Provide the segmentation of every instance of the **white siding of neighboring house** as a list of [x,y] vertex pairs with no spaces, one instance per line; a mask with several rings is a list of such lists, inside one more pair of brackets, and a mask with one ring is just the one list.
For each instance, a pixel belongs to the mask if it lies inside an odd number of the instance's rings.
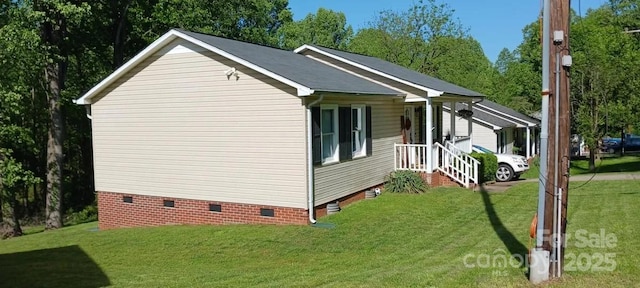
[[[305,110],[294,89],[227,59],[182,40],[176,40],[155,55],[146,60],[103,91],[98,102],[92,105],[92,115],[96,191],[101,191],[204,200],[306,208],[306,157]],[[228,80],[223,71],[235,66],[241,77],[236,81],[234,77]]]
[[[493,130],[493,127],[489,127],[488,125],[482,124],[476,121],[473,121],[472,125],[472,144],[482,146],[489,149],[493,151],[497,151],[497,136],[496,131]],[[456,116],[456,135],[461,136],[468,136],[468,124],[467,120],[461,117]],[[443,109],[443,133],[445,137],[450,131],[450,116],[449,111]]]
[[503,130],[506,136],[506,142],[503,148],[505,150],[501,153],[508,154],[517,154],[513,152],[515,138],[514,135],[515,128],[508,128],[504,128],[503,127],[502,132]]
[[406,99],[407,102],[422,102],[426,101],[427,92],[418,89],[392,80],[350,65],[318,53],[310,50],[305,50],[302,54],[310,58],[320,62],[342,70],[349,73],[353,74],[368,80],[395,90],[401,91],[407,94]]
[[402,116],[404,103],[401,98],[394,100],[387,96],[372,97],[356,96],[326,97],[321,104],[335,104],[347,106],[353,104],[364,104],[372,106],[372,156],[359,158],[341,163],[315,167],[315,205],[320,205],[371,187],[383,183],[386,175],[393,171],[394,159],[393,143],[401,143],[401,136],[399,124],[400,116]]

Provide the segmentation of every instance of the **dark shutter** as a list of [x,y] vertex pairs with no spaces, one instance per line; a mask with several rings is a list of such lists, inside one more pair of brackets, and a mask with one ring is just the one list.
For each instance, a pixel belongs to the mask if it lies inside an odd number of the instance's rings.
[[425,116],[423,110],[424,110],[422,106],[420,106],[415,109],[415,113],[417,114],[418,122],[418,133],[419,137],[418,138],[420,142],[419,143],[423,144],[427,143],[425,138],[426,134],[424,129],[425,125],[424,124],[424,120]]
[[365,115],[366,121],[365,127],[366,125],[366,152],[367,156],[371,156],[372,154],[372,123],[371,118],[372,120],[371,106],[366,106],[366,111]]
[[352,159],[352,132],[352,125],[351,114],[352,112],[350,107],[339,107],[339,120],[338,124],[339,128],[339,147],[340,161],[344,161]]
[[312,158],[314,164],[322,164],[321,143],[320,110],[320,107],[311,107],[312,121]]

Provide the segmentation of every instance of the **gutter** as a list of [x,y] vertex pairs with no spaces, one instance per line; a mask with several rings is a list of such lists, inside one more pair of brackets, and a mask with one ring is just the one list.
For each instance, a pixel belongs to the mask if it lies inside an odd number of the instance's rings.
[[308,187],[308,212],[309,220],[311,224],[315,224],[316,220],[314,216],[314,182],[313,159],[313,152],[312,143],[313,139],[312,130],[312,116],[311,107],[316,104],[323,100],[324,95],[320,93],[320,97],[316,100],[306,105],[307,137],[307,169],[308,177],[307,181]]

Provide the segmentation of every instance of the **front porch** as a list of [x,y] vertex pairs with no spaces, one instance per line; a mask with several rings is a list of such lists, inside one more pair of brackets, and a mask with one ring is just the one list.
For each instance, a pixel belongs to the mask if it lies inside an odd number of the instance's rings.
[[[441,172],[457,183],[468,188],[478,183],[478,171],[479,161],[468,155],[472,150],[472,114],[473,100],[468,97],[430,97],[420,101],[405,103],[404,114],[401,118],[402,135],[403,142],[394,144],[394,170],[409,170],[431,174]],[[446,135],[444,134],[442,106],[444,102],[450,102],[452,107],[458,106],[457,113],[450,113],[451,119]],[[466,118],[468,124],[467,135],[456,135],[456,117]]]

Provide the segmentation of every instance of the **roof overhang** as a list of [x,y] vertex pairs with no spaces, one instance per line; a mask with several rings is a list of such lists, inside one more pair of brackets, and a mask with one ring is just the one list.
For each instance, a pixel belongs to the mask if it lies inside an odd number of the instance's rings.
[[444,92],[420,85],[414,83],[388,74],[378,70],[372,68],[344,58],[317,48],[313,46],[305,44],[298,48],[293,51],[300,54],[306,50],[309,50],[315,52],[333,59],[350,65],[374,74],[403,84],[426,92],[428,97],[437,97],[445,93]]
[[530,127],[536,127],[540,124],[530,121],[529,119],[525,119],[508,113],[499,111],[482,104],[480,104],[480,109],[493,112],[496,113],[502,114],[515,119],[520,122],[525,123],[525,126]]
[[112,73],[88,91],[81,97],[72,101],[76,104],[81,105],[88,105],[93,104],[92,98],[96,96],[107,87],[136,66],[174,40],[180,38],[202,47],[208,50],[231,60],[272,78],[292,87],[296,89],[298,96],[308,96],[314,93],[314,89],[310,88],[274,73],[266,69],[224,51],[204,42],[190,36],[177,30],[172,29],[153,42],[143,50]]
[[[503,127],[492,124],[486,121],[480,119],[476,117],[472,116],[472,121],[480,123],[493,129],[494,130],[500,130],[506,128],[510,128],[508,127]],[[451,111],[450,107],[444,106],[442,106],[443,111],[446,110],[450,113],[451,113]]]

